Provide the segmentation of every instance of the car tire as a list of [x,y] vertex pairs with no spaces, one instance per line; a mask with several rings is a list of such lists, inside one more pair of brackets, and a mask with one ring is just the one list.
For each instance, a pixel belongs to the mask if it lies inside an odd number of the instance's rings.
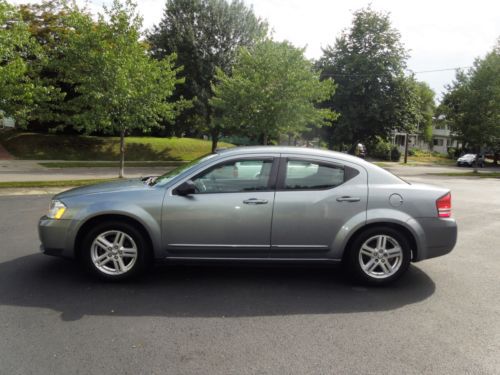
[[151,262],[151,250],[148,242],[142,233],[132,225],[126,222],[114,221],[100,223],[93,227],[84,236],[81,254],[81,261],[85,269],[93,275],[102,280],[113,281],[119,281],[139,276],[145,271]]
[[405,273],[409,266],[411,259],[411,251],[408,239],[401,232],[389,227],[379,226],[381,227],[373,227],[358,234],[351,244],[347,254],[346,261],[350,275],[357,281],[363,284],[378,286],[385,285],[395,281]]

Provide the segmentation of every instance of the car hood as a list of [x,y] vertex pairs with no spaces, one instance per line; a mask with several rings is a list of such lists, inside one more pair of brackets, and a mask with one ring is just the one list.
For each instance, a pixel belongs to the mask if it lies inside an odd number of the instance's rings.
[[53,198],[58,199],[62,199],[75,196],[82,195],[97,194],[104,193],[117,192],[139,190],[144,190],[152,188],[143,181],[144,180],[137,178],[139,179],[131,179],[108,182],[85,186],[74,188],[63,192],[58,194]]
[[471,160],[475,158],[474,156],[463,156],[459,158],[458,157],[458,161],[469,160]]

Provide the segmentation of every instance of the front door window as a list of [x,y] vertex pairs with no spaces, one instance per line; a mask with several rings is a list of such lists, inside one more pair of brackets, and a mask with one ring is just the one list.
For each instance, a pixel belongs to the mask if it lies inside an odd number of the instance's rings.
[[206,171],[192,179],[196,187],[198,193],[207,194],[212,193],[233,193],[244,192],[265,191],[269,189],[269,182],[272,166],[272,160],[257,160],[238,160],[220,164]]

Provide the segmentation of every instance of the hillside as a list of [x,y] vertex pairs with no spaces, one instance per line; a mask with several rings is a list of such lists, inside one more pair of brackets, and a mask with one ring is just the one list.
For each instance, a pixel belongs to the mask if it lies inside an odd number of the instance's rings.
[[[119,137],[102,137],[90,136],[56,135],[8,131],[0,133],[0,143],[15,157],[19,159],[48,160],[119,160]],[[212,142],[199,139],[189,138],[132,137],[126,137],[126,161],[140,161],[191,160],[210,152]],[[218,147],[233,147],[233,145],[221,142]]]

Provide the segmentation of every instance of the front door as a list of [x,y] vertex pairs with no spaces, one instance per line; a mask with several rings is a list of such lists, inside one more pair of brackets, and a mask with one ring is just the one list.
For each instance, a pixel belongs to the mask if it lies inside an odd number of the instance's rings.
[[330,258],[334,250],[332,247],[336,236],[343,228],[347,230],[351,221],[366,220],[367,194],[367,178],[366,171],[362,168],[353,164],[342,162],[336,163],[326,159],[293,157],[282,159],[275,198],[272,228],[272,239],[271,258]]
[[277,166],[273,157],[254,157],[233,159],[220,162],[191,178],[196,188],[196,193],[186,196],[175,195],[175,189],[166,197],[163,210],[163,236],[169,256],[186,257],[233,257],[237,258],[258,257],[265,257],[269,256],[271,223],[274,200],[274,188]]

